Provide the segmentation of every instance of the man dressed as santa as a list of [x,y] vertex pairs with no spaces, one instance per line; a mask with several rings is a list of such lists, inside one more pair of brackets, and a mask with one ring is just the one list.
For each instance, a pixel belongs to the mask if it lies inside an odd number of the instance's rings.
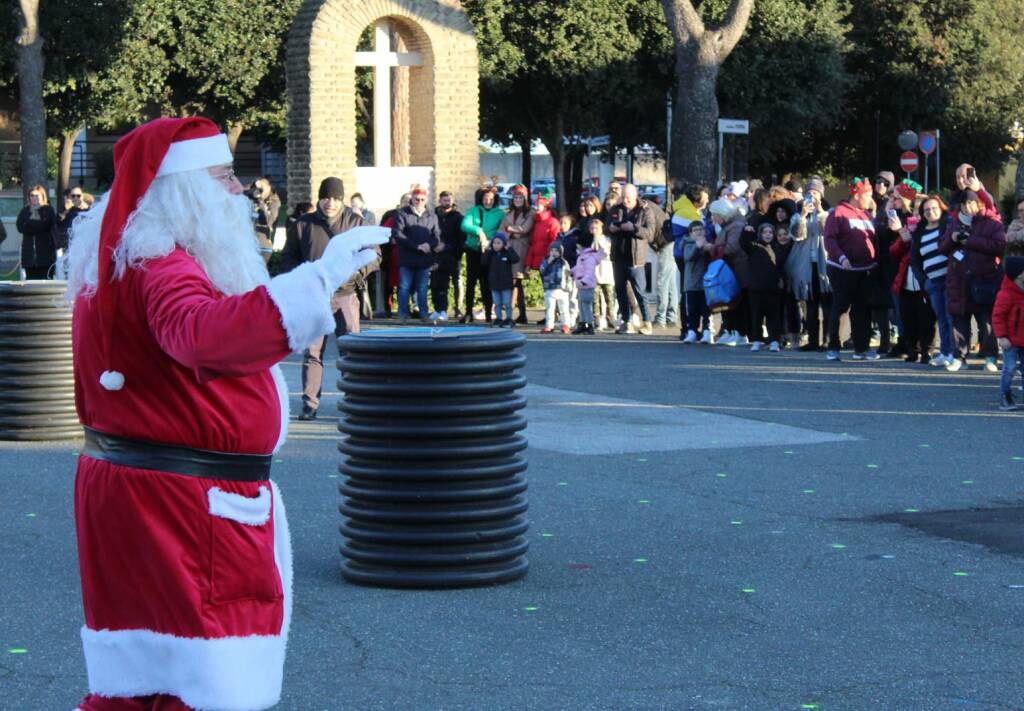
[[73,334],[76,404],[87,438],[78,463],[74,500],[85,619],[81,632],[91,693],[78,705],[82,711],[211,709],[228,711],[270,708],[279,700],[291,607],[291,553],[283,504],[277,487],[269,478],[272,456],[284,441],[288,416],[288,393],[278,362],[335,329],[330,297],[354,272],[375,259],[374,245],[387,241],[388,230],[363,226],[332,239],[322,257],[274,279],[269,278],[250,222],[250,207],[234,174],[227,139],[212,122],[202,118],[162,119],[137,127],[115,145],[115,181],[108,195],[74,224],[68,258],[69,296],[74,299]]

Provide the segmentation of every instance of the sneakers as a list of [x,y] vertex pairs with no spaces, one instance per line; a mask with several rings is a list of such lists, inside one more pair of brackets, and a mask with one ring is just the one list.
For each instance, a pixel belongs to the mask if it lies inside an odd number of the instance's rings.
[[882,357],[877,352],[873,350],[863,352],[859,353],[853,353],[852,359],[856,361],[873,361],[878,360]]
[[734,335],[735,341],[733,345],[737,345],[738,346],[742,345],[746,345],[750,342],[747,337],[742,335],[735,331],[734,330]]
[[939,353],[933,357],[928,361],[928,364],[933,367],[944,367],[950,364],[952,357]]
[[987,372],[1001,372],[996,362],[996,358],[992,357],[988,357],[985,359],[984,370]]
[[563,325],[561,328],[561,332],[566,335],[570,335],[571,331],[568,325]]
[[638,332],[642,335],[652,335],[653,331],[652,323],[648,321],[649,322],[644,322],[642,326],[641,325]]
[[700,341],[701,344],[714,344],[714,339],[712,334],[709,329],[704,329],[702,337]]
[[720,345],[735,346],[735,339],[734,332],[727,331],[718,339],[717,343]]
[[602,316],[598,318],[597,330],[603,331],[607,330],[608,326],[608,322],[606,317]]
[[693,344],[697,343],[697,336],[696,332],[692,330],[688,330],[686,335],[684,339],[682,339],[684,344]]
[[625,334],[629,332],[629,328],[631,328],[631,325],[625,323],[621,323],[615,330],[615,333],[620,335]]
[[639,333],[636,328],[632,322],[627,322],[625,325],[625,333],[631,335]]
[[769,351],[775,353],[779,353],[781,349],[778,341],[772,341],[769,345]]
[[948,372],[957,372],[966,367],[966,363],[962,360],[957,358],[952,358],[945,367]]
[[312,408],[305,404],[301,413],[297,419],[301,421],[307,421],[316,419],[317,415],[317,410]]
[[1001,396],[1001,401],[999,406],[999,410],[1004,411],[1017,411],[1018,407],[1014,400],[1012,393],[1003,393]]
[[835,350],[830,350],[826,352],[826,359],[829,361],[840,361],[841,359],[840,352]]
[[440,321],[444,322],[448,321],[448,317],[447,312],[437,312],[437,320]]
[[750,351],[753,352],[757,352],[761,350],[763,345],[761,341],[755,341],[751,344]]

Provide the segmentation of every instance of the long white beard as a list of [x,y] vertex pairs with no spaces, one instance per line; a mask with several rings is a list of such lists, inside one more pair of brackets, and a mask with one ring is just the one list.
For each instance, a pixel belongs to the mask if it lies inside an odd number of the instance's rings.
[[[196,259],[216,288],[225,295],[243,294],[270,280],[253,228],[250,202],[243,196],[230,194],[203,169],[156,178],[129,219],[115,254],[115,278],[122,278],[127,269],[141,266],[147,260],[168,255],[179,245]],[[76,219],[72,227],[66,263],[68,278],[68,298],[72,299],[84,289],[86,295],[94,294],[98,280],[98,250],[100,229],[109,196],[108,192],[89,210]]]

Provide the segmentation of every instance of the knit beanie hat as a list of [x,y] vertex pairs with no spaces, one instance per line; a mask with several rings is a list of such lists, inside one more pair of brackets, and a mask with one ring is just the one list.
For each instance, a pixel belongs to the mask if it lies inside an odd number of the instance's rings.
[[319,200],[327,198],[334,198],[339,200],[343,200],[345,194],[343,181],[339,178],[335,177],[328,177],[323,180],[320,185],[318,195]]
[[1014,280],[1022,273],[1024,273],[1024,256],[1011,256],[1006,258],[1004,265],[1006,275],[1009,279]]
[[811,177],[806,183],[804,187],[804,193],[808,193],[813,190],[818,192],[820,196],[824,196],[825,188],[822,179],[815,177]]
[[[773,202],[769,209],[767,217],[776,224],[788,224],[793,215],[798,211],[797,203],[793,200],[788,198]],[[777,219],[777,211],[780,209],[785,210],[786,216],[784,220]]]
[[744,180],[740,180],[735,182],[730,183],[728,189],[728,194],[731,194],[737,197],[743,197],[748,189],[748,183]]

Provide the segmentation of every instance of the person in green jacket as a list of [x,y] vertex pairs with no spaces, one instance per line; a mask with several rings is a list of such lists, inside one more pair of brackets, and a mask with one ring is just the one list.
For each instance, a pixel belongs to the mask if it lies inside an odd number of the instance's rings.
[[487,271],[481,265],[481,254],[488,249],[490,240],[498,230],[505,213],[497,204],[496,191],[495,187],[485,187],[476,191],[475,206],[467,211],[462,223],[462,231],[467,235],[465,248],[467,271],[466,306],[465,313],[461,320],[462,324],[474,321],[473,308],[477,285],[479,281],[486,322],[492,323],[492,300]]

